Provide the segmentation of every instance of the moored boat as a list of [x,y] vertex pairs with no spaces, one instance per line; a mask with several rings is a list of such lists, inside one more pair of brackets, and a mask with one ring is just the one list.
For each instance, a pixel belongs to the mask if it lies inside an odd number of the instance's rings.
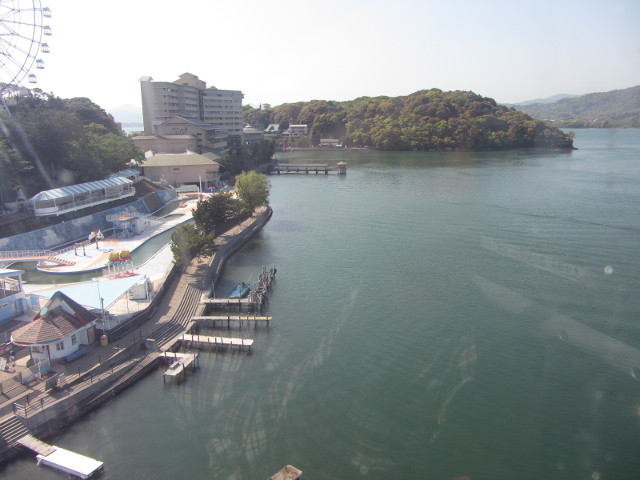
[[235,285],[232,290],[228,293],[227,297],[230,298],[243,298],[248,294],[250,289],[250,285],[244,282]]

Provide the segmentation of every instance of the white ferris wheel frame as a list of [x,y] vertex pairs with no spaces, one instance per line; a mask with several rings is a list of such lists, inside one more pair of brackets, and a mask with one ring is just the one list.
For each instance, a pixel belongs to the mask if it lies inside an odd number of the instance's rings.
[[19,86],[24,79],[29,76],[35,81],[35,75],[31,73],[34,64],[42,69],[42,61],[36,59],[41,49],[41,41],[46,28],[43,24],[43,19],[50,12],[48,8],[43,9],[40,0],[0,0],[0,93],[11,86]]

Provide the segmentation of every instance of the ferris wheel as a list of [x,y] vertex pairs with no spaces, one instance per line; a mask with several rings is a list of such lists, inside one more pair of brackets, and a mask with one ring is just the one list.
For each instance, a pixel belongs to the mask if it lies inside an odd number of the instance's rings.
[[40,0],[0,0],[0,96],[4,96],[8,89],[18,87],[27,78],[29,83],[36,83],[37,79],[32,70],[34,66],[38,69],[44,68],[44,61],[38,58],[39,53],[49,53],[49,45],[42,42],[43,36],[51,36],[51,27],[43,24],[45,19],[51,17],[51,10],[47,7],[42,8]]

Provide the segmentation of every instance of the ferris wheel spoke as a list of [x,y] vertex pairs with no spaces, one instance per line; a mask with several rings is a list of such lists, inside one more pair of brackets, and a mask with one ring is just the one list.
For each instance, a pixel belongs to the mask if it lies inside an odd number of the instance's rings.
[[[17,26],[18,28],[22,26],[32,29],[40,27],[39,26],[39,24],[35,22],[30,22],[19,20],[21,21],[18,21],[2,22],[2,26],[7,28],[9,30],[10,25],[11,26]],[[13,29],[9,31],[15,31],[15,29]]]
[[[29,72],[34,65],[39,52],[49,50],[41,49],[41,42],[43,34],[47,35],[51,33],[50,27],[43,27],[43,19],[51,16],[50,8],[42,8],[41,0],[0,0],[0,97],[4,96],[6,91],[14,91],[28,75],[30,82],[34,82],[35,76]],[[38,68],[42,67],[43,63],[39,61]]]

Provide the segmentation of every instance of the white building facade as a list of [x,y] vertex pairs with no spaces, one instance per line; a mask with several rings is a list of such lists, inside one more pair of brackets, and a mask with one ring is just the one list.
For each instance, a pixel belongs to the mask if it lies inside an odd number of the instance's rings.
[[198,119],[209,124],[214,128],[227,131],[232,135],[241,135],[243,126],[242,101],[244,96],[241,91],[233,90],[223,90],[212,87],[207,88],[206,83],[193,74],[183,73],[175,82],[158,82],[147,76],[140,78],[143,113],[144,132],[146,136],[159,134],[159,126],[176,116],[181,115]]

